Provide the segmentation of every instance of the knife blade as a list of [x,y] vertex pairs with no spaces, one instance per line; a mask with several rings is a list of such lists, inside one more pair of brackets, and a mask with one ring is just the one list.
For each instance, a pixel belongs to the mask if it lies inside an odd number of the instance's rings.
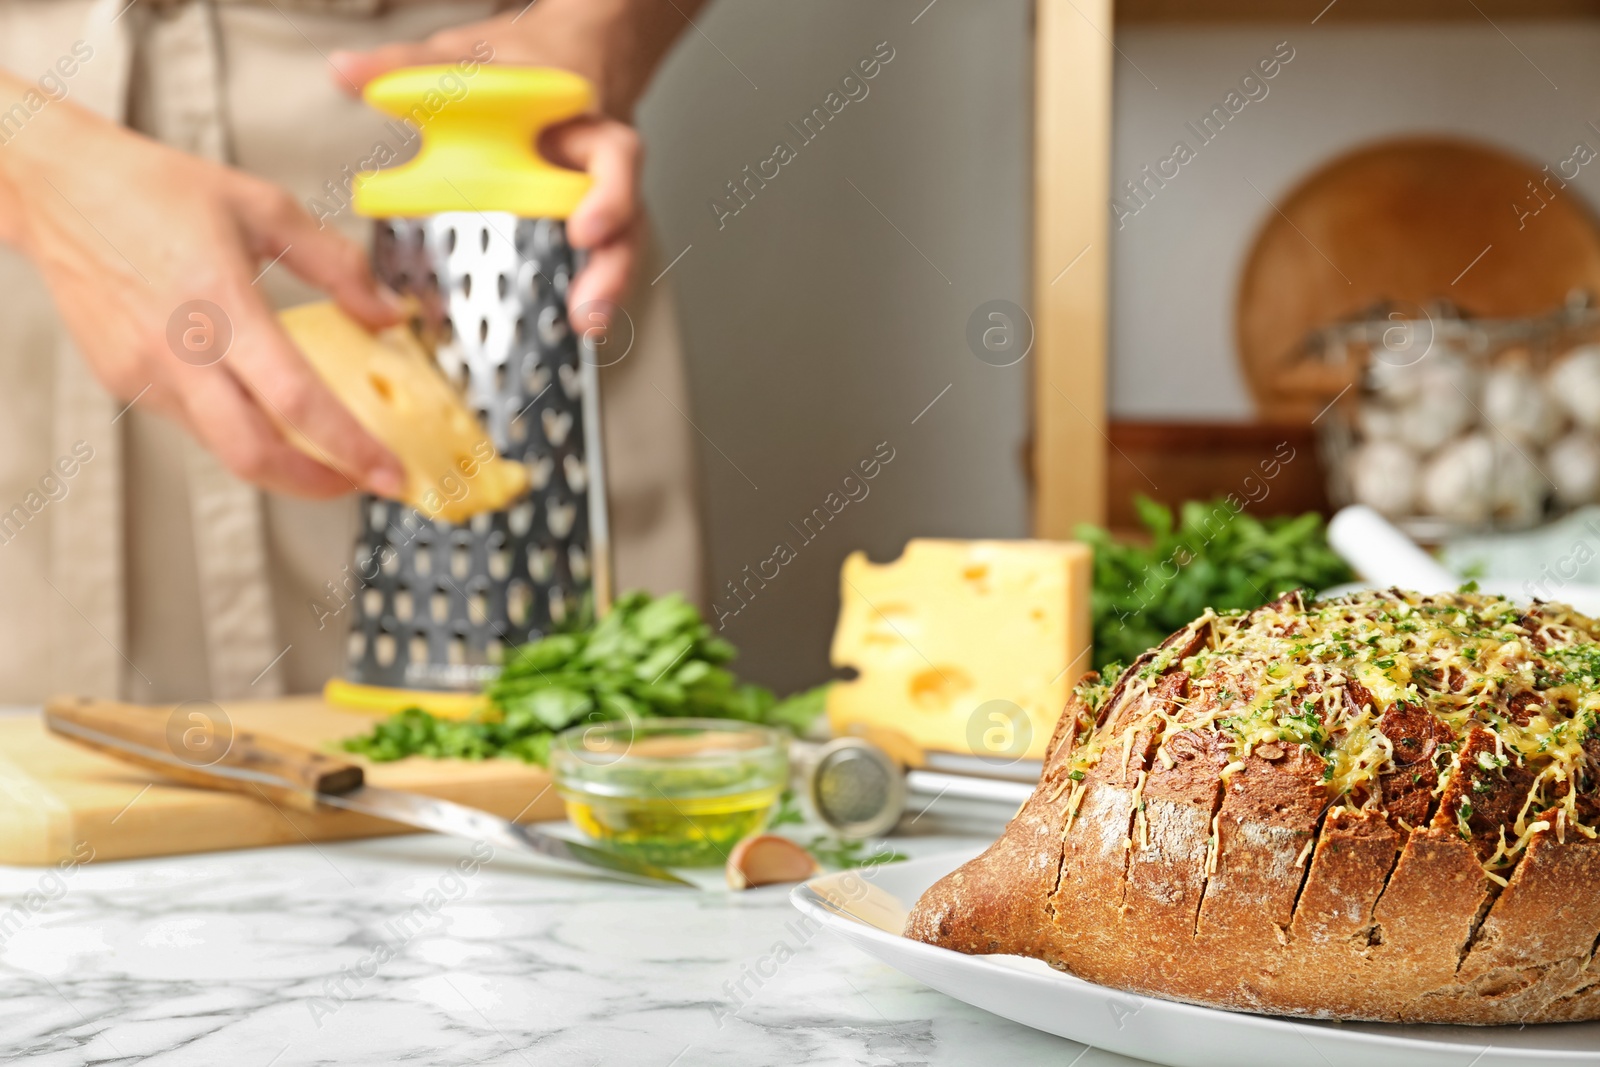
[[653,864],[606,849],[580,843],[482,811],[426,795],[363,785],[345,794],[318,794],[321,803],[445,834],[537,854],[551,859],[598,868],[614,878],[649,885],[666,883],[693,887],[691,883]]
[[228,728],[211,737],[212,745],[187,746],[192,730],[180,731],[177,743],[171,730],[172,710],[77,698],[58,698],[47,703],[43,719],[50,730],[75,742],[138,765],[153,769],[186,784],[253,795],[310,813],[336,807],[427,830],[529,853],[570,865],[578,865],[603,876],[639,884],[691,886],[695,884],[651,863],[606,849],[569,840],[483,811],[430,796],[366,785],[363,767],[270,737]]

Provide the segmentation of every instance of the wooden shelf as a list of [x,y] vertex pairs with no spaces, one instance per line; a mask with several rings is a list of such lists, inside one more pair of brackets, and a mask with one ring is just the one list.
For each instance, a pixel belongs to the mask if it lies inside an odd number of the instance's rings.
[[1116,420],[1110,421],[1106,477],[1106,521],[1113,529],[1138,527],[1133,497],[1143,494],[1171,507],[1189,500],[1205,500],[1233,495],[1259,517],[1316,511],[1327,513],[1326,474],[1319,460],[1316,431],[1309,425],[1260,423],[1139,422]]
[[1323,474],[1315,459],[1315,439],[1306,429],[1110,423],[1106,405],[1110,161],[1113,39],[1118,26],[1286,23],[1306,28],[1340,24],[1419,22],[1474,24],[1600,18],[1600,0],[1240,0],[1035,0],[1034,183],[1035,222],[1032,273],[1035,334],[1030,470],[1034,488],[1033,529],[1040,538],[1067,537],[1080,521],[1125,526],[1132,521],[1131,497],[1139,491],[1168,502],[1238,492],[1246,479],[1285,440],[1298,456],[1255,509],[1268,514],[1326,508]]

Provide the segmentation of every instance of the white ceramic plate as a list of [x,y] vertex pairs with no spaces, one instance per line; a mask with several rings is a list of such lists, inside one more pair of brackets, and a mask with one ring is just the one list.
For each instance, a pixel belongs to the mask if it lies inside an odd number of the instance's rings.
[[1289,1064],[1338,1067],[1519,1067],[1530,1064],[1600,1065],[1600,1022],[1520,1027],[1481,1027],[1322,1022],[1252,1015],[1148,998],[1089,983],[1056,971],[1041,962],[1014,956],[969,956],[909,940],[899,935],[910,905],[939,878],[972,856],[967,852],[880,866],[869,874],[847,871],[820,877],[791,891],[795,906],[867,954],[948,995],[1016,1022],[1102,1049],[1177,1067],[1278,1067]]

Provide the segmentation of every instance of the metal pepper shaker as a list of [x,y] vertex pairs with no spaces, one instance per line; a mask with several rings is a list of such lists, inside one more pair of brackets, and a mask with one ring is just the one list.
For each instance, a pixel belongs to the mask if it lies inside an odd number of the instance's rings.
[[980,818],[1007,820],[1033,793],[1043,769],[1038,761],[1022,761],[1000,768],[973,757],[949,753],[921,752],[918,767],[905,767],[892,753],[865,737],[845,736],[823,743],[798,740],[789,742],[793,786],[810,814],[843,838],[862,839],[886,834],[896,826],[913,798],[924,798],[923,811],[942,800],[979,802],[966,812],[980,812]]
[[[468,78],[459,66],[418,67],[391,72],[368,84],[367,102],[420,128],[421,146],[407,164],[359,176],[354,199],[357,212],[376,220],[372,259],[376,276],[420,308],[414,327],[433,349],[439,369],[458,389],[503,456],[528,465],[531,489],[523,498],[457,525],[397,502],[364,497],[355,555],[364,588],[354,600],[347,660],[347,680],[368,685],[429,690],[473,690],[497,673],[505,649],[538,637],[584,610],[603,610],[610,598],[610,561],[596,360],[587,340],[569,328],[566,300],[576,258],[566,239],[565,222],[590,185],[586,175],[549,164],[536,150],[540,130],[587,111],[594,95],[584,78],[554,69],[480,65]],[[459,480],[444,488],[471,501],[473,466],[463,462]]]

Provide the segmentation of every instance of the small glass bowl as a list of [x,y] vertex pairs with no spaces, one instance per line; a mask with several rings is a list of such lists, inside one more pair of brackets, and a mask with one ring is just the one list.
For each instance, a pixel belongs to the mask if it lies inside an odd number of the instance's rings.
[[788,782],[787,739],[779,730],[735,720],[661,718],[572,727],[554,738],[549,765],[571,821],[596,841],[616,851],[666,866],[708,866],[722,864],[737,841],[764,828]]

